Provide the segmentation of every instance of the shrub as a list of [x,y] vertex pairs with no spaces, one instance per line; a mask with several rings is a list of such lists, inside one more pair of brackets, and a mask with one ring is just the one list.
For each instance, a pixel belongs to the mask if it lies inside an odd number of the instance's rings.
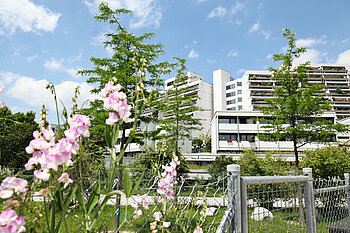
[[329,146],[324,148],[304,152],[306,153],[300,165],[305,168],[306,167],[312,168],[314,177],[325,178],[337,176],[344,178],[344,173],[350,173],[350,152],[346,148],[342,148],[338,146]]

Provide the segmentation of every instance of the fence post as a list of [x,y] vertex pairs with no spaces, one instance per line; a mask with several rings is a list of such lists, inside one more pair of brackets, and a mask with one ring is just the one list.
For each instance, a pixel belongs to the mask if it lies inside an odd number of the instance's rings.
[[241,208],[240,187],[240,167],[239,165],[231,164],[232,165],[227,165],[228,179],[228,204],[229,210],[233,210],[233,218],[230,225],[229,226],[229,233],[240,233],[241,231]]
[[312,172],[312,168],[303,168],[303,174],[309,178],[307,182],[304,183],[304,192],[305,208],[306,222],[307,232],[310,233],[315,233],[317,232],[316,225],[315,203],[314,201],[313,182]]
[[347,198],[348,210],[349,216],[350,214],[350,188],[349,184],[350,186],[349,177],[349,173],[344,173],[344,174],[346,189]]

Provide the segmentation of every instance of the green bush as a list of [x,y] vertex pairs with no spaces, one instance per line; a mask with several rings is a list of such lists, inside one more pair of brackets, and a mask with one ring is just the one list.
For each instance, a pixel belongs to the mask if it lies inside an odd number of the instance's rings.
[[227,165],[235,163],[232,157],[228,157],[225,155],[219,155],[221,156],[217,156],[208,170],[212,181],[217,181],[219,177],[224,177],[226,174],[227,169]]
[[285,175],[285,172],[291,170],[292,168],[283,158],[277,157],[273,157],[269,153],[264,156],[266,157],[261,157],[252,150],[246,150],[243,155],[238,162],[241,167],[241,176],[266,176],[281,175]]
[[[240,166],[241,172],[241,176],[267,176],[282,175],[286,175],[286,171],[293,169],[285,160],[279,157],[274,157],[270,154],[266,154],[265,157],[261,157],[252,150],[246,150],[243,155],[238,162]],[[280,198],[281,193],[275,191],[281,189],[285,196],[288,191],[294,188],[289,184],[261,184],[259,185],[252,185],[248,186],[248,199],[252,199],[257,202],[259,206],[266,208],[270,210],[273,209],[273,204],[276,198]]]
[[313,172],[313,177],[325,178],[337,176],[344,178],[344,173],[350,173],[350,153],[346,148],[342,148],[338,146],[329,146],[324,148],[310,151],[306,151],[301,163],[301,166],[305,168],[306,167],[312,168]]

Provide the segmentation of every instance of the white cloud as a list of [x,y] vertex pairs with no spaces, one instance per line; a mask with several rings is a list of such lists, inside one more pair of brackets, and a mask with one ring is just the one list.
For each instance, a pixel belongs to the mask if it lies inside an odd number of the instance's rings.
[[63,63],[63,59],[59,59],[59,60],[52,58],[50,60],[46,60],[44,64],[44,67],[48,69],[48,70],[55,71],[61,70],[64,69],[62,63]]
[[350,49],[348,50],[347,50],[339,54],[337,59],[336,62],[338,64],[342,64],[347,66],[349,70],[350,68]]
[[252,25],[248,32],[248,33],[252,33],[254,32],[259,33],[264,36],[265,39],[270,39],[271,37],[271,32],[267,31],[261,27],[260,23],[259,22],[258,20],[254,25]]
[[[50,91],[46,87],[48,81],[44,79],[40,80],[36,80],[32,78],[24,76],[19,76],[12,87],[8,90],[7,95],[13,98],[18,99],[22,101],[26,104],[33,106],[40,106],[43,104],[54,112],[55,108],[53,98]],[[92,100],[96,98],[96,96],[89,93],[93,88],[86,83],[79,83],[71,81],[65,81],[55,85],[56,92],[58,99],[63,102],[67,109],[71,109],[71,99],[74,95],[74,90],[79,84],[80,88],[80,95],[78,98],[78,105],[80,106],[85,101],[89,99]]]
[[199,53],[196,51],[194,50],[196,49],[193,49],[189,52],[188,57],[188,58],[193,59],[194,58],[198,58],[199,57]]
[[206,60],[207,63],[211,64],[216,63],[216,60],[208,58]]
[[270,59],[274,56],[272,54],[268,54],[266,57],[266,59]]
[[103,33],[105,32],[101,33],[91,38],[91,42],[90,43],[95,46],[102,46],[104,41],[106,40],[105,33]]
[[0,0],[0,33],[6,33],[13,34],[16,30],[18,28],[25,32],[29,32],[32,31],[37,32],[44,31],[49,32],[53,32],[57,25],[58,20],[61,15],[60,13],[53,13],[51,10],[39,5],[35,5],[35,4],[28,0]]
[[222,7],[223,6],[219,6],[215,8],[209,13],[210,14],[206,17],[208,18],[219,17],[223,17],[227,12],[226,8]]
[[313,38],[309,38],[301,39],[296,40],[296,46],[299,47],[311,47],[318,44],[326,44],[326,41],[323,40],[325,36],[321,36],[323,37],[317,39]]
[[298,58],[294,60],[294,64],[301,64],[305,63],[309,61],[311,63],[320,63],[322,60],[327,54],[325,53],[321,53],[317,50],[313,49],[308,49],[306,53],[300,54],[302,55]]
[[20,76],[11,72],[6,72],[0,71],[0,84],[5,85],[5,86],[11,83],[15,80],[19,78]]
[[235,73],[238,75],[242,74],[247,70],[243,69],[240,69]]
[[261,34],[263,35],[265,39],[270,39],[271,37],[271,32],[265,31],[266,30],[261,30]]
[[30,63],[31,62],[37,58],[38,56],[38,54],[36,54],[32,56],[28,56],[26,59],[26,61]]
[[187,45],[186,44],[185,49],[191,48],[198,44],[198,41],[197,40],[193,40],[190,44],[191,45]]
[[256,32],[260,29],[260,25],[259,22],[258,22],[254,24],[249,30],[250,33],[255,32]]
[[[44,64],[44,67],[49,70],[52,71],[59,71],[68,73],[71,77],[76,78],[77,78],[76,72],[77,73],[79,69],[77,68],[75,68],[67,67],[63,65],[64,59],[59,59],[51,58],[50,60],[46,60]],[[70,63],[73,61],[71,60],[80,59],[78,54],[78,56],[76,57],[71,58],[73,59],[68,59],[69,64]]]
[[[133,11],[134,15],[130,21],[130,27],[133,28],[145,27],[150,26],[159,27],[162,16],[162,8],[158,5],[156,0],[104,0],[112,9],[123,8]],[[89,7],[90,11],[95,15],[98,11],[98,6],[101,1],[99,0],[83,0],[84,4]]]
[[236,1],[231,10],[231,13],[234,14],[238,12],[243,10],[245,6],[244,4],[237,1]]
[[230,50],[227,54],[227,57],[234,57],[238,56],[238,52],[235,50],[234,49]]

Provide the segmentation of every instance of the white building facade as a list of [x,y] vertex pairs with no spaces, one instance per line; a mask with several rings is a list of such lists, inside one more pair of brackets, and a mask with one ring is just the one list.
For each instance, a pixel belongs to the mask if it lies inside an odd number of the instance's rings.
[[[264,116],[259,110],[260,107],[266,107],[265,99],[273,98],[273,91],[277,85],[275,80],[271,79],[272,73],[268,71],[259,71],[247,70],[241,78],[233,80],[228,72],[220,69],[213,72],[214,92],[224,91],[221,96],[224,100],[218,98],[214,98],[214,107],[215,111],[211,123],[212,153],[240,153],[245,149],[251,149],[262,152],[272,151],[279,152],[293,152],[293,147],[292,143],[287,141],[271,142],[264,142],[257,139],[256,135],[260,133],[264,133],[264,129],[260,123],[251,121],[252,118],[260,118]],[[325,98],[330,101],[333,108],[331,112],[325,113],[323,117],[329,118],[334,122],[348,123],[346,118],[350,116],[350,82],[348,71],[344,65],[318,64],[308,66],[309,82],[323,84],[325,87],[322,92]],[[312,144],[307,144],[299,149],[304,150],[320,148],[325,145],[317,143]],[[337,135],[338,140],[346,140],[350,138],[348,134]]]

